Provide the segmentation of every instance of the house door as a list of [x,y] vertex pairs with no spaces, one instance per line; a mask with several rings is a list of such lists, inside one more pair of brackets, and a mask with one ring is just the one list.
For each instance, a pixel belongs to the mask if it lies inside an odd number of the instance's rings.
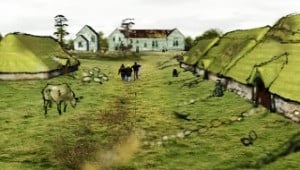
[[254,81],[256,82],[255,92],[256,90],[255,95],[256,96],[255,99],[257,104],[260,104],[269,109],[271,109],[271,95],[267,88],[265,86],[263,82],[260,78],[258,78]]
[[136,52],[139,53],[139,46],[136,46]]

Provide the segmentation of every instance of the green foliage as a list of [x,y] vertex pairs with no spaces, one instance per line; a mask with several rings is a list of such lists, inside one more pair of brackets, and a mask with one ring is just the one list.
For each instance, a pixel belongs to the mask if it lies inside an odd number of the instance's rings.
[[65,45],[65,49],[70,50],[74,50],[74,40],[70,39],[66,42],[68,43]]
[[0,34],[0,42],[3,38],[3,37],[1,33]]
[[67,22],[68,20],[65,16],[61,15],[57,15],[54,17],[55,23],[54,27],[55,25],[56,31],[54,33],[55,36],[57,36],[58,40],[61,44],[62,45],[64,45],[64,37],[70,34],[66,31],[66,27],[68,26]]
[[185,51],[188,51],[192,48],[193,44],[193,39],[189,36],[187,37],[185,37]]
[[210,29],[206,31],[201,35],[196,37],[193,43],[193,45],[196,45],[197,44],[199,40],[206,39],[210,39],[214,38],[221,37],[223,33],[222,32],[221,30],[216,28],[211,28],[213,29]]
[[100,49],[105,53],[108,49],[108,39],[105,37],[104,36],[103,32],[99,31],[101,32],[98,32],[99,39]]

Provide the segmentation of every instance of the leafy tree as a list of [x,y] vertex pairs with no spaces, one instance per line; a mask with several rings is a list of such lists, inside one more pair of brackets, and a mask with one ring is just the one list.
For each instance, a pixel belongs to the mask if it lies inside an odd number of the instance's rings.
[[103,49],[104,51],[104,52],[108,50],[108,41],[106,37],[105,38],[103,32],[99,31],[101,32],[98,32],[99,39],[100,49]]
[[66,42],[68,43],[64,46],[66,46],[66,49],[70,50],[74,50],[74,40],[70,39]]
[[189,36],[185,38],[185,51],[191,50],[189,49],[192,47],[193,43],[193,39]]
[[55,24],[56,32],[54,32],[54,35],[57,36],[58,40],[62,46],[63,44],[64,46],[64,42],[63,41],[65,36],[70,34],[66,31],[66,27],[69,25],[65,23],[68,21],[66,17],[62,15],[57,15],[56,17],[55,15],[54,21],[55,19]]
[[223,33],[222,32],[220,29],[213,28],[211,29],[210,29],[206,31],[201,35],[196,37],[193,43],[193,46],[197,44],[199,40],[212,38],[217,37],[221,37]]
[[3,38],[3,37],[1,33],[0,34],[0,42]]

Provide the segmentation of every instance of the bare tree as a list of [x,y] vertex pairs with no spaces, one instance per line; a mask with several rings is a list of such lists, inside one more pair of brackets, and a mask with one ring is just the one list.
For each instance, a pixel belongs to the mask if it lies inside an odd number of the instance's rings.
[[123,28],[126,39],[127,37],[127,41],[126,45],[123,43],[120,44],[120,48],[118,48],[122,51],[128,51],[133,47],[131,42],[128,42],[129,34],[130,36],[130,31],[131,27],[135,24],[133,21],[135,19],[131,18],[127,18],[123,19],[121,24],[121,28]]

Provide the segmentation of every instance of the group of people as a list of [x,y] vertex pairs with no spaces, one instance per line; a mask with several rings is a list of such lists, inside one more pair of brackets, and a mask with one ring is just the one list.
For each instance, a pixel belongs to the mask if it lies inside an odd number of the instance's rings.
[[134,80],[138,80],[139,76],[139,70],[141,66],[141,65],[136,62],[133,62],[135,63],[131,66],[128,64],[125,68],[125,66],[123,63],[120,67],[118,71],[118,74],[121,75],[121,79],[124,81],[129,82],[131,81],[132,71],[134,74]]

